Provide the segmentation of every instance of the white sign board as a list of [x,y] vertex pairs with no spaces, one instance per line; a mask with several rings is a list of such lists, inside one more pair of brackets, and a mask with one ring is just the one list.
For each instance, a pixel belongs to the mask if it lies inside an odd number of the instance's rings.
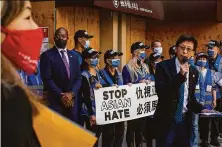
[[140,84],[134,84],[131,86],[126,85],[117,87],[113,87],[101,88],[97,90],[94,90],[96,103],[96,120],[97,124],[101,125],[130,120],[139,118],[152,115],[154,114],[158,102],[158,98],[156,94],[154,82],[147,85],[142,83]]

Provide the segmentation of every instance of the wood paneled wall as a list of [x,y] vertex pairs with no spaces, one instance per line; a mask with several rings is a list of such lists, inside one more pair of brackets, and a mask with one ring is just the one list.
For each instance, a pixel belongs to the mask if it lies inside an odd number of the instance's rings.
[[126,59],[128,63],[129,59],[131,59],[131,53],[130,51],[132,43],[139,41],[143,42],[144,43],[145,43],[146,25],[146,21],[138,17],[134,16],[127,15],[126,22],[126,51],[125,55],[126,53]]
[[74,7],[60,7],[56,8],[56,28],[63,27],[67,29],[69,33],[69,37],[68,46],[69,49],[73,49],[74,47],[74,42],[73,38],[76,31],[81,29],[86,30],[91,35],[95,35],[93,36],[95,37],[90,40],[91,46],[92,47],[99,50],[100,45],[99,41],[100,39],[100,35],[99,14],[99,10],[98,10],[94,8],[77,6],[72,6]]
[[198,41],[198,45],[197,52],[204,51],[205,51],[205,43],[206,45],[209,40],[222,40],[222,23],[216,22],[148,22],[147,24],[146,39],[146,43],[150,44],[152,40],[156,40],[156,39],[161,41],[164,49],[163,48],[163,53],[166,58],[168,58],[169,57],[168,52],[170,46],[174,45],[178,37],[182,34],[187,34],[194,35]]
[[54,43],[53,44],[54,27],[54,20],[55,14],[54,16],[55,5],[55,1],[42,1],[40,2],[32,2],[32,15],[35,22],[41,27],[49,27],[49,39],[50,47],[52,47]]

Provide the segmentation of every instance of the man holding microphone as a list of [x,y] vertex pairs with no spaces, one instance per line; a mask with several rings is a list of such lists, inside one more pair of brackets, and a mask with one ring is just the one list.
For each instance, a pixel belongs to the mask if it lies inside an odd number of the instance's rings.
[[191,128],[192,112],[198,113],[202,112],[204,113],[212,111],[206,110],[201,104],[197,102],[194,96],[195,89],[198,79],[199,74],[197,70],[192,66],[188,65],[188,59],[191,57],[192,53],[196,51],[197,45],[197,40],[193,36],[181,35],[176,42],[176,56],[171,59],[163,61],[157,64],[155,76],[155,84],[156,90],[159,100],[156,111],[154,115],[154,126],[156,131],[155,135],[157,143],[157,147],[172,147],[175,141],[179,147],[189,147],[190,134]]

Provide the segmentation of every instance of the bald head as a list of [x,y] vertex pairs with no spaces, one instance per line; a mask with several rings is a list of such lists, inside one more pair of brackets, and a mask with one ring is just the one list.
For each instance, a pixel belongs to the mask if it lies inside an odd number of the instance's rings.
[[61,27],[62,28],[58,28],[55,32],[54,39],[55,45],[59,48],[65,49],[65,48],[67,44],[68,36],[68,32],[65,28]]

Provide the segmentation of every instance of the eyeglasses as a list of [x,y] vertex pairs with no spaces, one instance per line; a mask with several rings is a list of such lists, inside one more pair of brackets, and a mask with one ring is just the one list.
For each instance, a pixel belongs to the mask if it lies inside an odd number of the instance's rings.
[[190,52],[194,50],[189,47],[184,46],[180,45],[178,46],[180,50],[184,51],[187,50],[187,52]]

